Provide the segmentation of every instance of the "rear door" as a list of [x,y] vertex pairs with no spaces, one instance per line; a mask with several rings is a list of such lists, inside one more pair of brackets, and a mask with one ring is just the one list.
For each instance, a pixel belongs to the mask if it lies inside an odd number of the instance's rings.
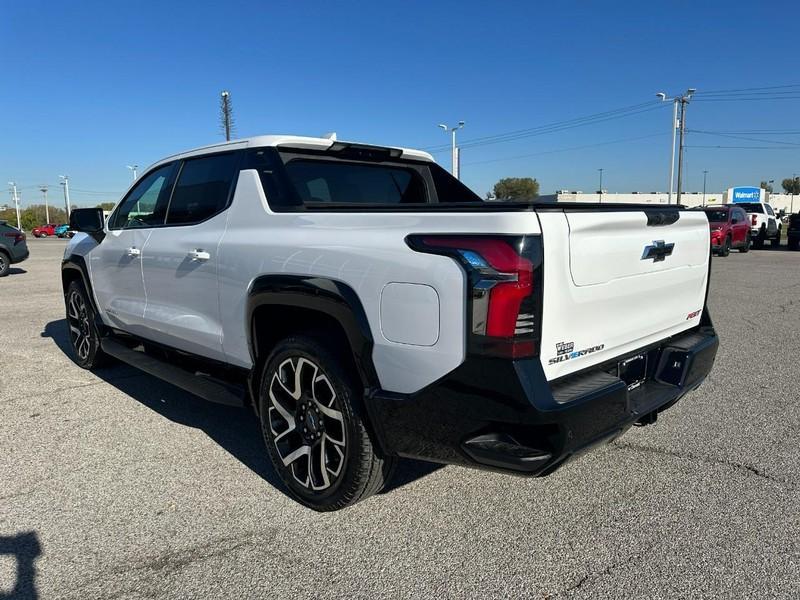
[[148,239],[142,260],[147,302],[145,313],[146,338],[169,346],[213,359],[223,360],[218,281],[218,247],[226,226],[227,211],[238,169],[240,154],[235,151],[187,159],[182,163],[167,211],[165,226],[154,230]]
[[146,303],[141,260],[144,247],[153,229],[163,223],[166,207],[174,177],[175,163],[170,163],[156,168],[142,177],[122,201],[109,219],[107,233],[101,243],[90,252],[89,261],[94,292],[101,312],[108,324],[132,333],[140,332]]
[[543,232],[544,270],[543,319],[541,353],[543,365],[549,380],[622,355],[690,328],[698,324],[705,299],[709,261],[709,231],[707,218],[701,210],[622,208],[573,208],[538,211]]

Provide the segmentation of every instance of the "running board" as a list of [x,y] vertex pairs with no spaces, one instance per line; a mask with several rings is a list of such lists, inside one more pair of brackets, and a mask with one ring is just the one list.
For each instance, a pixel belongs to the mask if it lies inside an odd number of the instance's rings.
[[110,337],[106,337],[101,339],[101,347],[104,352],[136,368],[211,402],[238,407],[244,406],[244,400],[245,392],[244,387],[240,387],[206,375],[185,370],[174,364],[156,358],[142,351],[134,350]]

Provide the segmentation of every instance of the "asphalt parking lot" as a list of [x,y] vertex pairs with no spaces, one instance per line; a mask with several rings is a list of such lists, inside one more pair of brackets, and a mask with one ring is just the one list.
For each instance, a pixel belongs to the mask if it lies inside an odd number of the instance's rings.
[[209,404],[131,368],[120,365],[92,375],[70,361],[59,273],[63,240],[29,240],[31,257],[0,282],[0,596],[31,590],[41,598],[314,598],[489,597],[550,598],[800,597],[800,252],[767,249],[714,260],[710,307],[722,342],[716,366],[705,385],[660,417],[656,426],[633,429],[618,441],[570,463],[549,478],[535,480],[404,461],[389,490],[338,514],[317,514],[288,499],[271,470],[254,419],[245,411]]

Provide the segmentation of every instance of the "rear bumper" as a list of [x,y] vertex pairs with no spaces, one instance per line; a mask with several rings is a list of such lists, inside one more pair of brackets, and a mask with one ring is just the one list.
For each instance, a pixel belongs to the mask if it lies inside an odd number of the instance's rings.
[[539,359],[513,361],[471,357],[445,378],[416,394],[408,396],[377,391],[368,403],[371,419],[384,451],[389,454],[534,476],[547,475],[577,454],[591,447],[619,436],[635,423],[653,423],[657,414],[700,385],[713,366],[718,346],[718,339],[705,314],[707,324],[642,351],[648,355],[647,379],[632,390],[615,373],[615,365],[603,365],[550,384],[546,381]]
[[25,260],[29,257],[29,250],[26,244],[24,247],[11,247],[10,252],[11,263],[14,264],[21,262]]

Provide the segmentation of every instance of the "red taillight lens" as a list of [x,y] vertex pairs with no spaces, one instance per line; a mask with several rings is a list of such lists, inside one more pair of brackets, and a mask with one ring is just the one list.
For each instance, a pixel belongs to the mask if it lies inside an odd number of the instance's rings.
[[757,224],[757,215],[753,214],[752,216],[751,214],[751,222],[752,226],[758,225]]
[[417,251],[447,255],[458,261],[467,273],[471,290],[468,309],[471,351],[476,353],[515,358],[535,356],[538,351],[538,328],[541,285],[537,286],[537,269],[541,264],[541,249],[538,237],[526,236],[409,236],[407,243]]
[[25,240],[25,234],[20,232],[8,232],[4,234],[5,237],[12,238],[14,239],[14,243],[15,245]]

